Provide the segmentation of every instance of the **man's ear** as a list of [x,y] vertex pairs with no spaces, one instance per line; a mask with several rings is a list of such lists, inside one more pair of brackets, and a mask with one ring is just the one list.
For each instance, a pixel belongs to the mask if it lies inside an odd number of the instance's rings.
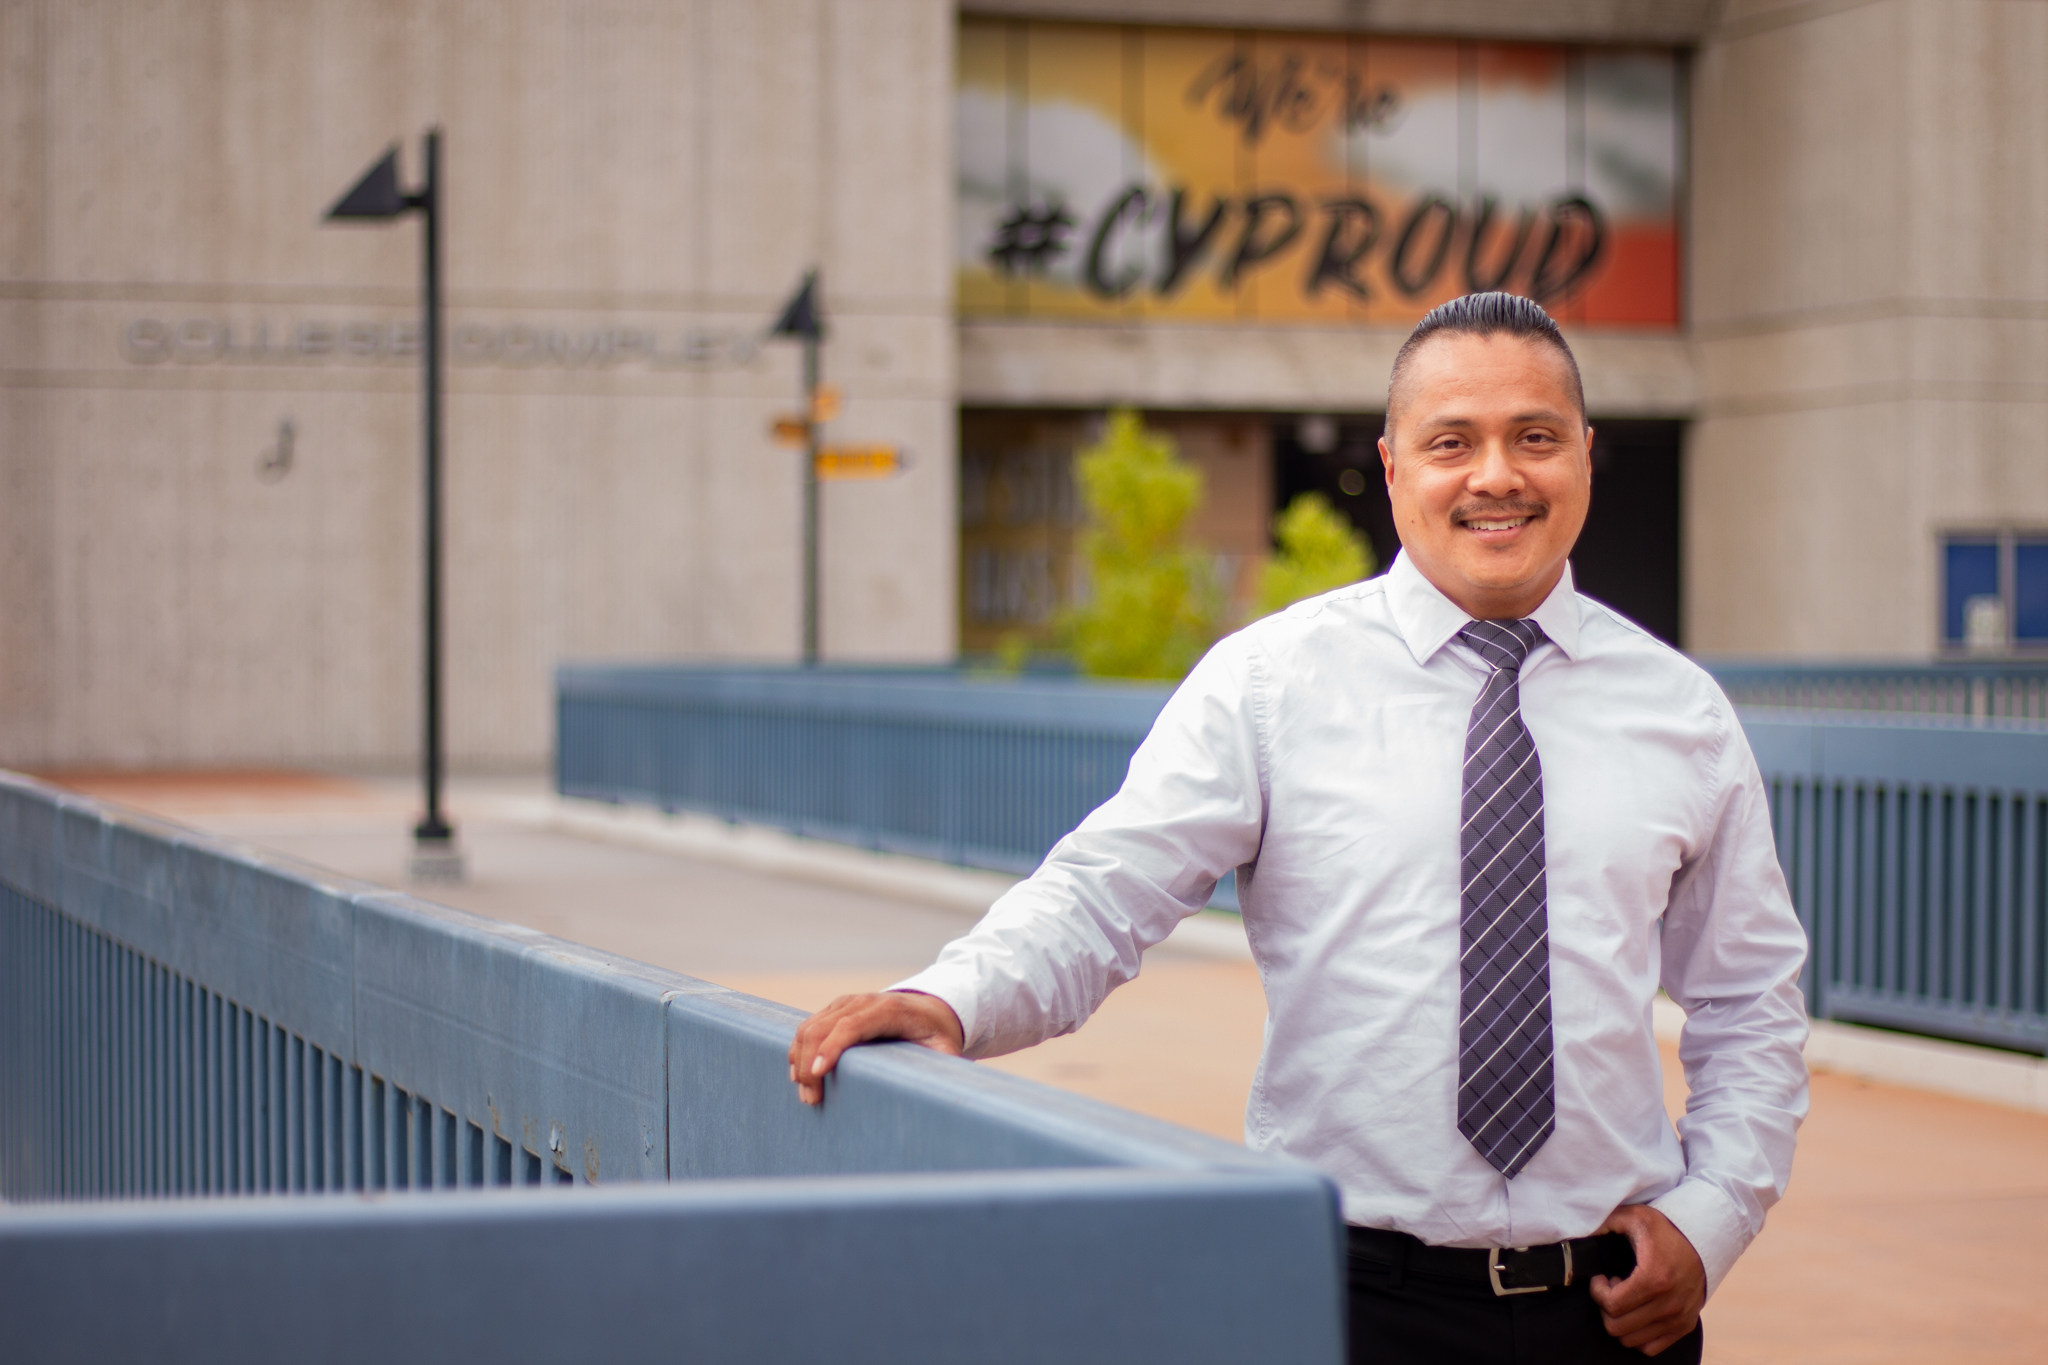
[[1590,483],[1593,472],[1593,451],[1595,435],[1595,429],[1589,422],[1585,428],[1585,438],[1586,456],[1588,464],[1588,478]]
[[1393,473],[1394,456],[1386,436],[1382,434],[1377,443],[1378,451],[1383,464],[1383,468],[1387,485],[1391,488]]

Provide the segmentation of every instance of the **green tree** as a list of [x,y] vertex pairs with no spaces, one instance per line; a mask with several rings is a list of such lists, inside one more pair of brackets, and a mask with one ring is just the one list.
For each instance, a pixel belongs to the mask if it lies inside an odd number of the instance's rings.
[[1373,570],[1373,556],[1364,538],[1320,493],[1299,494],[1275,520],[1277,552],[1263,567],[1256,597],[1255,614],[1264,617],[1293,603],[1360,580]]
[[1184,524],[1203,498],[1203,475],[1180,460],[1171,438],[1146,430],[1137,412],[1121,408],[1110,413],[1102,440],[1076,455],[1075,474],[1090,523],[1081,544],[1090,590],[1087,601],[1065,613],[1063,625],[1079,671],[1090,676],[1177,680],[1186,674],[1216,636],[1221,604],[1209,558],[1185,545]]

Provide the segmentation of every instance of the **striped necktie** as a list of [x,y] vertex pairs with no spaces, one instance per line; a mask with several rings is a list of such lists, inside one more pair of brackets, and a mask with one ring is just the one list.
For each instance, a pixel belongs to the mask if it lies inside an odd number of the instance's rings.
[[1472,621],[1458,635],[1491,669],[1470,716],[1464,759],[1461,840],[1461,996],[1458,1129],[1490,1164],[1510,1178],[1518,1174],[1553,1131],[1555,1106],[1541,765],[1519,710],[1519,670],[1531,650],[1547,637],[1533,621]]

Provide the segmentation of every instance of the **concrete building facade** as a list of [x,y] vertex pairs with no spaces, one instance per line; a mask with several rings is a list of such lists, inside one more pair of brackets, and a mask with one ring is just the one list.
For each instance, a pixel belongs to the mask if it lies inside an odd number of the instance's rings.
[[2048,522],[2048,148],[2048,5],[2038,0],[1127,0],[665,0],[326,0],[0,0],[0,763],[34,766],[403,762],[417,741],[419,543],[417,227],[321,225],[322,212],[391,143],[415,177],[422,129],[443,128],[448,188],[448,732],[457,763],[534,763],[551,746],[550,669],[565,657],[794,658],[800,634],[800,457],[769,432],[797,404],[797,350],[762,334],[805,270],[821,269],[830,328],[823,365],[845,396],[831,439],[907,450],[904,473],[823,487],[823,651],[830,660],[942,661],[1044,602],[1043,584],[978,552],[973,516],[1001,520],[1023,495],[987,490],[992,469],[1051,469],[1037,507],[1065,506],[1047,452],[1072,448],[1108,405],[1146,408],[1228,492],[1197,530],[1234,562],[1256,560],[1260,527],[1289,491],[1337,479],[1368,444],[1403,321],[1385,316],[1013,316],[976,307],[961,286],[958,119],[964,40],[994,24],[1190,30],[1667,51],[1681,74],[1677,311],[1669,325],[1572,324],[1595,420],[1616,436],[1595,492],[1633,488],[1586,570],[1622,583],[1669,571],[1667,634],[1702,653],[1926,657],[1954,644],[1956,536],[1992,544],[2003,578],[1966,596],[1988,646],[2027,646],[2029,549]]

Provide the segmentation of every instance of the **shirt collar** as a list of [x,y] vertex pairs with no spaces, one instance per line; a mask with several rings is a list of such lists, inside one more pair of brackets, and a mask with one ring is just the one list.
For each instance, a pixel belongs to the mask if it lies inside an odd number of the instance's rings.
[[[1386,596],[1394,621],[1419,665],[1425,665],[1473,618],[1453,603],[1413,565],[1404,551],[1399,553],[1386,575]],[[1557,585],[1530,617],[1569,660],[1576,657],[1579,649],[1580,608],[1568,562]]]

